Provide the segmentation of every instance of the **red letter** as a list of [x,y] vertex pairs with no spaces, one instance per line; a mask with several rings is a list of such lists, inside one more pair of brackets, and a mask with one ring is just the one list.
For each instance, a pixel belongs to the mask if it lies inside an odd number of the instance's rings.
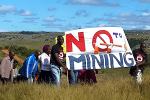
[[79,41],[71,34],[67,34],[66,37],[66,46],[67,52],[72,52],[72,43],[73,43],[78,47],[80,51],[85,51],[85,47],[84,34],[83,32],[80,32],[78,33]]

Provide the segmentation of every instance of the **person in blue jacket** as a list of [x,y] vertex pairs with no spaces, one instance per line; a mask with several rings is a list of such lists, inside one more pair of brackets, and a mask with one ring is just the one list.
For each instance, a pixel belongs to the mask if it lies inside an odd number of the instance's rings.
[[37,49],[36,51],[27,57],[24,62],[22,67],[19,72],[20,72],[20,77],[21,75],[22,80],[25,80],[29,82],[27,83],[33,83],[34,79],[35,81],[35,76],[38,71],[38,57],[40,54],[40,53]]

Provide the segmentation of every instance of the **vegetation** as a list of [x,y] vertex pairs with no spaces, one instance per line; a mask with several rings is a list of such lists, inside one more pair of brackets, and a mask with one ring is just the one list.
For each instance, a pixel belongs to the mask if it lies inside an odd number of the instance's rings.
[[97,76],[98,82],[97,84],[89,85],[86,84],[84,85],[79,84],[74,86],[68,86],[66,80],[66,76],[61,77],[63,78],[62,84],[60,88],[57,88],[48,84],[33,84],[19,83],[14,84],[0,85],[0,100],[49,100],[47,99],[54,100],[149,100],[150,96],[149,94],[150,92],[150,78],[149,76],[150,72],[150,68],[146,68],[144,76],[144,80],[142,85],[140,86],[136,84],[128,74],[129,69],[127,68],[123,69],[114,69],[116,70],[111,69],[101,70]]
[[[62,75],[62,80],[61,87],[57,88],[49,84],[32,84],[20,83],[2,85],[0,82],[0,100],[53,100],[149,100],[150,96],[149,94],[150,92],[150,65],[149,63],[147,67],[147,69],[146,67],[143,77],[144,75],[144,80],[142,84],[143,85],[137,85],[133,79],[132,79],[128,73],[129,72],[129,68],[116,69],[104,69],[99,71],[99,74],[97,74],[97,78],[98,82],[99,83],[91,85],[85,84],[86,85],[80,84],[73,86],[68,86],[67,80],[66,76]],[[49,44],[53,45],[54,43],[54,39],[58,34],[62,34],[63,33],[54,34],[46,32],[44,34],[40,33],[36,34],[31,32],[28,34],[25,32],[20,33],[9,33],[5,34],[1,33],[0,36],[0,49],[6,48],[10,48],[14,49],[17,54],[23,58],[25,57],[35,49],[41,49],[44,44]],[[134,34],[130,34],[130,31],[127,31],[127,36],[129,43],[133,50],[141,42],[145,41],[149,41],[150,35],[142,33],[142,35],[137,35],[137,33],[140,34],[140,33],[133,31]],[[147,47],[147,52],[149,55],[148,57],[150,58],[150,47]],[[0,56],[1,58],[2,54],[0,51]]]

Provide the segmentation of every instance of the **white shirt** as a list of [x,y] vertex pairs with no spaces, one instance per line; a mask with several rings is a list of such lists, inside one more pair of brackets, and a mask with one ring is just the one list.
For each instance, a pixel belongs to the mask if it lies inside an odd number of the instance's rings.
[[50,60],[51,56],[46,54],[46,53],[43,52],[43,53],[38,57],[41,62],[41,70],[46,71],[50,71]]

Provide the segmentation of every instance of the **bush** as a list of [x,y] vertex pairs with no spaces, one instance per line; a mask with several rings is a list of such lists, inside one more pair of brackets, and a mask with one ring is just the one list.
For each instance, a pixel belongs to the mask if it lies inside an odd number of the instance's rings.
[[147,39],[141,39],[131,38],[133,39],[128,39],[129,44],[132,49],[134,46],[138,45],[142,42],[146,40]]
[[[29,49],[25,47],[13,45],[12,46],[8,47],[10,46],[5,46],[5,49],[10,49],[11,50],[15,52],[17,54],[21,56],[26,57],[27,56],[35,50],[36,49],[31,50],[33,49]],[[7,47],[8,48],[6,48],[6,47]]]

